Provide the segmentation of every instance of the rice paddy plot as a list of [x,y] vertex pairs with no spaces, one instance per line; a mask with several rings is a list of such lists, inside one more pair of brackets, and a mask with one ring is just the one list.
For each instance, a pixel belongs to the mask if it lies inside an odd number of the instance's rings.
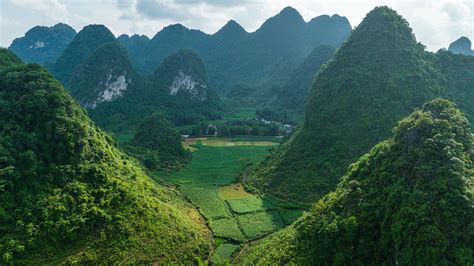
[[228,238],[241,242],[245,241],[246,239],[239,227],[236,219],[232,218],[224,218],[216,220],[211,220],[210,223],[210,227],[214,234],[219,237]]
[[252,197],[236,199],[228,199],[227,202],[231,208],[235,213],[241,214],[250,213],[258,211],[269,210],[277,208],[268,202],[256,196]]
[[187,183],[189,184],[182,185],[181,188],[182,193],[192,201],[199,208],[201,212],[206,218],[211,219],[217,219],[225,217],[230,218],[231,214],[226,205],[224,201],[219,198],[218,194],[217,187],[213,186],[193,186],[193,183]]
[[238,183],[234,183],[229,185],[219,187],[219,192],[220,196],[224,199],[236,199],[254,197],[254,195],[247,192],[244,188],[242,184]]
[[239,215],[238,218],[239,222],[248,238],[251,239],[255,239],[263,236],[267,234],[283,227],[283,222],[279,215],[277,211],[265,211],[263,212],[259,212],[247,214]]

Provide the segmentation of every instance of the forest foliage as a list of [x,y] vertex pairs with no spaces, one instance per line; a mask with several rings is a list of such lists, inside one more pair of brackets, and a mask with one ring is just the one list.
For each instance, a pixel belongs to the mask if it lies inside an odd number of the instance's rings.
[[0,60],[0,159],[0,263],[34,264],[89,263],[96,261],[107,262],[149,262],[157,261],[192,262],[197,257],[207,257],[210,247],[210,233],[197,212],[177,191],[152,181],[137,161],[120,151],[112,138],[94,125],[77,103],[47,71],[38,65],[25,65],[18,62],[18,58],[5,50],[0,50]]
[[316,262],[323,265],[416,265],[421,263],[428,265],[469,265],[473,264],[474,228],[474,213],[472,205],[474,197],[474,140],[470,125],[460,110],[452,103],[446,100],[436,99],[426,104],[399,122],[390,138],[377,144],[357,161],[352,164],[335,189],[313,205],[310,211],[289,227],[254,245],[249,246],[241,252],[235,262],[245,264],[289,264],[308,265]]
[[378,7],[371,11],[340,48],[334,57],[318,75],[310,91],[307,101],[304,123],[299,131],[273,156],[264,162],[255,173],[246,180],[247,184],[283,198],[310,203],[315,201],[334,188],[340,177],[351,163],[370,149],[373,145],[389,136],[397,121],[425,102],[437,97],[443,97],[454,101],[466,115],[467,119],[474,119],[474,57],[453,54],[445,51],[434,53],[427,52],[422,44],[417,43],[407,21],[389,7]]

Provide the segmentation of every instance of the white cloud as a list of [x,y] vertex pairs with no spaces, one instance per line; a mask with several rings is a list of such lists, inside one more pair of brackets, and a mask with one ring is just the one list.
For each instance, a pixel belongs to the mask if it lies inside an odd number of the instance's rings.
[[298,10],[306,20],[322,14],[339,14],[348,18],[352,26],[358,25],[368,11],[379,5],[387,5],[395,9],[409,21],[418,40],[434,51],[440,48],[447,47],[449,43],[461,36],[466,36],[474,41],[474,0],[334,0],[330,1],[324,0],[20,0],[0,0],[0,46],[8,46],[15,37],[21,36],[30,28],[36,25],[52,25],[59,22],[64,22],[69,24],[77,30],[88,24],[103,24],[110,28],[116,35],[123,33],[131,34],[136,33],[145,34],[151,37],[164,27],[174,23],[180,23],[190,28],[199,29],[208,33],[213,33],[223,26],[229,19],[234,19],[249,31],[254,31],[268,18],[276,14],[286,6],[292,6]]

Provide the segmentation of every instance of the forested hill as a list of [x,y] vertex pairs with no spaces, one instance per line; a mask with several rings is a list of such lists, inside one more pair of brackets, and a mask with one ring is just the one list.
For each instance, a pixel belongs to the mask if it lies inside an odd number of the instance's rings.
[[79,101],[82,106],[92,109],[105,102],[113,101],[123,96],[126,90],[129,89],[131,83],[136,83],[139,78],[133,69],[126,50],[117,42],[110,42],[100,46],[89,55],[77,68],[72,74],[70,80],[66,86],[73,96]]
[[289,227],[243,250],[235,262],[245,265],[258,265],[285,264],[310,265],[316,263],[325,265],[473,265],[474,232],[473,227],[474,214],[472,201],[474,189],[474,155],[472,151],[474,143],[472,132],[467,120],[454,104],[445,100],[438,99],[426,104],[420,109],[400,121],[395,129],[392,137],[378,144],[351,166],[346,175],[342,177],[336,189],[322,198],[301,218]]
[[289,79],[277,92],[272,100],[268,101],[265,105],[265,107],[271,110],[275,113],[279,114],[287,112],[288,114],[288,118],[294,121],[303,120],[306,98],[313,82],[320,68],[332,58],[335,52],[335,48],[328,45],[322,45],[315,48],[307,57],[300,66],[294,70]]
[[[229,21],[224,27],[214,34],[210,35],[198,30],[191,30],[179,24],[167,26],[155,35],[147,44],[141,56],[133,57],[135,66],[138,72],[145,73],[152,73],[165,57],[184,48],[193,49],[202,57],[210,73],[210,83],[217,89],[219,94],[225,94],[234,86],[243,82],[248,84],[269,78],[272,73],[288,76],[287,70],[296,68],[313,49],[322,44],[330,45],[337,47],[346,39],[351,29],[347,18],[336,15],[331,16],[323,15],[306,22],[294,8],[287,7],[278,14],[264,22],[260,28],[254,32],[248,33],[236,21]],[[136,53],[136,49],[130,47],[129,54]]]
[[77,68],[87,57],[91,55],[93,51],[102,45],[109,42],[117,42],[114,35],[110,31],[110,30],[103,25],[88,25],[83,28],[74,38],[73,40],[59,57],[53,67],[53,72],[56,78],[64,84],[68,83],[72,74]]
[[393,127],[400,118],[410,113],[414,108],[431,99],[440,96],[453,100],[466,114],[469,119],[474,118],[474,58],[443,51],[433,54],[424,50],[424,46],[416,41],[408,22],[388,7],[378,7],[369,13],[338,51],[335,56],[319,74],[308,96],[304,123],[301,129],[277,152],[262,164],[253,175],[247,178],[246,185],[257,187],[277,196],[299,201],[312,202],[334,188],[339,178],[346,170],[350,163],[366,152],[379,141],[389,136]]
[[[113,131],[121,131],[135,129],[147,115],[157,112],[161,112],[176,126],[194,124],[208,120],[214,120],[220,118],[222,114],[222,105],[213,87],[208,83],[207,70],[200,57],[193,51],[186,49],[173,54],[166,58],[153,75],[133,77],[125,80],[126,89],[120,90],[117,96],[108,101],[103,101],[88,111],[91,116],[100,126]],[[108,69],[106,62],[103,66],[97,64],[97,68]],[[120,66],[113,66],[109,69],[123,68],[124,64]],[[127,72],[127,76],[131,76],[131,72]],[[103,50],[106,54],[110,52]],[[117,88],[116,84],[112,87]]]
[[67,24],[59,23],[51,27],[39,26],[34,27],[26,32],[24,36],[15,39],[10,46],[9,49],[18,55],[26,62],[32,62],[50,65],[54,64],[57,59],[66,48],[76,35],[76,31]]
[[204,258],[208,255],[211,243],[210,233],[195,209],[175,190],[154,182],[135,160],[122,153],[111,138],[92,123],[86,114],[56,80],[43,68],[38,65],[25,65],[8,50],[0,50],[0,154],[0,264],[88,264],[99,261],[103,263],[131,263],[173,262],[188,264],[193,263],[196,257]]

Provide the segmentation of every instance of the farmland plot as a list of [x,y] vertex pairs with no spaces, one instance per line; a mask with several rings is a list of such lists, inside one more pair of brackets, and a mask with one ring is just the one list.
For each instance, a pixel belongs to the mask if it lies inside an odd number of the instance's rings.
[[261,237],[284,226],[297,214],[293,212],[287,213],[294,207],[271,197],[253,195],[244,190],[242,185],[234,182],[237,175],[245,166],[262,161],[268,154],[269,147],[267,141],[261,141],[258,145],[249,141],[233,141],[232,145],[226,145],[223,139],[214,139],[207,143],[202,139],[193,144],[188,140],[184,145],[194,148],[192,161],[183,169],[168,176],[167,181],[176,185],[180,190],[191,202],[197,206],[207,221],[215,236],[227,243],[218,246],[212,258],[212,261],[228,259],[238,246],[236,243],[241,243]]

